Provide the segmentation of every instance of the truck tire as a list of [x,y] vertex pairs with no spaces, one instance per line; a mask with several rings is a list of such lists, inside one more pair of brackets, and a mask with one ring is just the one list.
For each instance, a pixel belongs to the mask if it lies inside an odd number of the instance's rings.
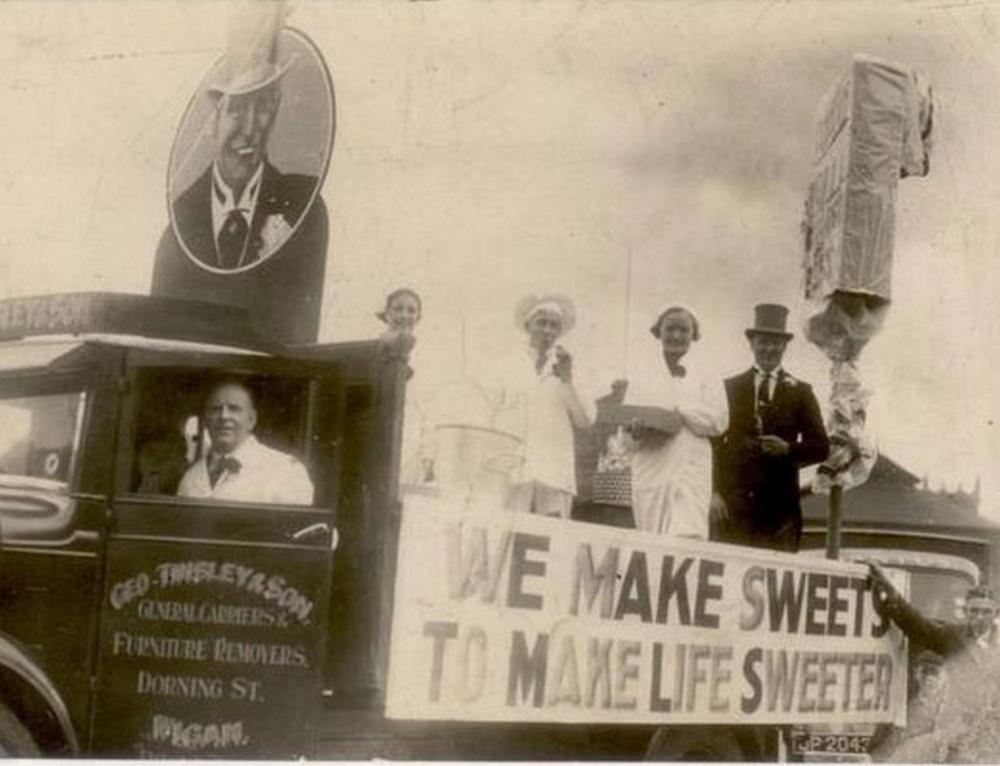
[[40,752],[30,732],[4,703],[0,702],[0,758],[19,757],[39,757]]
[[649,742],[645,755],[645,760],[658,761],[685,762],[691,761],[704,762],[737,762],[746,760],[745,754],[734,732],[730,729],[719,726],[696,727],[688,726],[658,728]]

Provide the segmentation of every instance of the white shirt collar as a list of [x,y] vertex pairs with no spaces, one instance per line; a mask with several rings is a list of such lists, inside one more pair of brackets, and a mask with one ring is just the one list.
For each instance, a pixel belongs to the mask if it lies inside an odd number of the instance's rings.
[[253,453],[258,443],[255,436],[251,434],[232,451],[229,455],[242,463],[244,463],[248,455]]
[[217,163],[213,163],[211,197],[213,229],[213,235],[216,240],[227,217],[233,209],[239,209],[249,226],[251,222],[259,194],[264,164],[261,162],[254,174],[246,185],[239,200],[235,201],[232,189],[224,181],[218,168]]
[[767,391],[768,398],[773,397],[777,384],[784,374],[783,370],[780,366],[769,373],[766,373],[754,364],[754,388],[759,394],[759,390],[765,379],[765,374],[768,375],[768,393]]
[[758,384],[765,374],[769,375],[771,380],[778,380],[784,373],[783,368],[780,366],[769,373],[766,373],[756,365],[754,365],[755,380]]

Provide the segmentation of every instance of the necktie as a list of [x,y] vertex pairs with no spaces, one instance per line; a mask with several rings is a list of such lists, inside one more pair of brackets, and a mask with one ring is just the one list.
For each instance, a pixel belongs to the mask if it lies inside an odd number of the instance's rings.
[[242,464],[235,458],[231,456],[225,456],[214,452],[210,452],[207,462],[207,468],[210,484],[213,488],[224,473],[235,474],[239,472]]
[[764,372],[758,389],[757,396],[758,412],[760,412],[768,406],[771,400],[770,395],[770,385],[771,373]]
[[245,217],[239,209],[234,209],[227,216],[219,233],[217,244],[219,264],[221,268],[237,268],[243,260],[246,247],[249,228]]

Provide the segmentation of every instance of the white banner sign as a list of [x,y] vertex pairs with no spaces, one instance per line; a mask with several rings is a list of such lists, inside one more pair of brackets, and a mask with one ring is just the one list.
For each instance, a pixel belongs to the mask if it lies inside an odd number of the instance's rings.
[[510,513],[457,514],[424,499],[408,503],[403,515],[396,584],[387,712],[393,718],[492,721],[630,723],[718,723],[871,722],[904,720],[907,671],[903,636],[874,612],[864,566],[734,546],[666,538],[630,530]]

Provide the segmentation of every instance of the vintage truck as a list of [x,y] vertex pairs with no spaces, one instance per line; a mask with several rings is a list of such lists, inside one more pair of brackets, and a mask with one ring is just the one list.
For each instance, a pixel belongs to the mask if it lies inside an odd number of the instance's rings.
[[[407,368],[401,348],[384,341],[281,347],[257,338],[244,312],[223,306],[142,296],[79,293],[0,301],[0,753],[187,758],[635,758],[650,755],[762,759],[775,754],[765,735],[779,725],[826,720],[900,720],[905,704],[905,652],[902,639],[872,611],[863,566],[693,542],[680,545],[633,530],[507,514],[488,504],[431,491],[401,497],[398,475]],[[175,495],[177,475],[207,447],[201,405],[209,382],[237,375],[256,392],[260,441],[296,455],[308,466],[316,492],[312,506],[192,500]]]

